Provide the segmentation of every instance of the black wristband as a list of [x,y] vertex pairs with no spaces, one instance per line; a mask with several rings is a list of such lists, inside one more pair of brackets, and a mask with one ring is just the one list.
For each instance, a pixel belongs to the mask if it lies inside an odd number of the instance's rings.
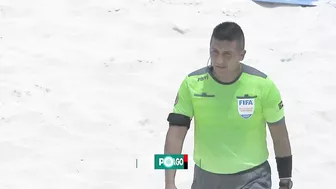
[[286,157],[276,157],[277,168],[280,180],[282,178],[291,178],[292,176],[292,156],[288,156]]

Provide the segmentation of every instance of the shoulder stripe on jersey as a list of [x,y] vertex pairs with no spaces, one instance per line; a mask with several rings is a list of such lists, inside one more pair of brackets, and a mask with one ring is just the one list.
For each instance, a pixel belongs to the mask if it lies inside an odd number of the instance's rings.
[[208,73],[209,69],[208,65],[207,67],[204,67],[199,69],[195,71],[194,71],[188,75],[189,77],[192,76],[202,75]]
[[267,77],[267,75],[259,70],[253,67],[249,66],[245,64],[242,64],[243,72],[247,73],[248,74],[264,78],[265,80]]

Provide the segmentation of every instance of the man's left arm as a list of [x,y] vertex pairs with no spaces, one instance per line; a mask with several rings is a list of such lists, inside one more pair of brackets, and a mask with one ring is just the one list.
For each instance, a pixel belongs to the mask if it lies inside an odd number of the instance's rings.
[[268,123],[269,127],[269,128],[273,142],[274,150],[276,158],[277,168],[279,176],[280,182],[280,184],[285,184],[283,188],[291,188],[290,186],[286,187],[286,184],[290,184],[292,175],[292,156],[290,142],[286,126],[285,119],[286,118],[282,118],[281,120],[275,123]]
[[[273,123],[268,123],[269,128],[273,142],[274,148],[275,156],[280,158],[283,157],[287,157],[292,156],[290,142],[288,134],[287,127],[285,122],[285,118],[283,117],[280,121]],[[289,178],[291,176],[290,174]]]
[[275,84],[270,80],[268,78],[269,85],[267,86],[265,98],[263,101],[263,107],[264,117],[268,125],[273,142],[274,150],[276,158],[277,168],[280,181],[280,184],[284,183],[284,187],[279,188],[291,188],[290,186],[286,187],[287,183],[291,184],[292,170],[292,155],[290,141],[286,123],[285,118],[284,107],[282,99],[279,91]]

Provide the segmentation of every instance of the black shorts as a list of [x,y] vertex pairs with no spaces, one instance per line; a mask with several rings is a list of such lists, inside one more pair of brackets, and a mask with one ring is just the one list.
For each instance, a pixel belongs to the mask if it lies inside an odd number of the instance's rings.
[[267,160],[266,162],[256,167],[246,171],[240,173],[227,175],[223,174],[217,174],[211,173],[202,169],[195,164],[194,171],[194,177],[191,189],[272,189],[271,172],[271,168]]

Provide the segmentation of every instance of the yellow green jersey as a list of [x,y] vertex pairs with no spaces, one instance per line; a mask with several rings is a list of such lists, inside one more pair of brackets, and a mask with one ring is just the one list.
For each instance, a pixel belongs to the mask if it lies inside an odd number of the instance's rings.
[[266,137],[266,125],[278,122],[284,118],[284,110],[280,92],[272,80],[265,74],[253,67],[241,63],[242,67],[242,71],[239,77],[234,81],[230,83],[225,83],[221,82],[213,76],[211,66],[204,67],[191,73],[185,77],[179,88],[173,111],[168,117],[168,121],[173,125],[189,126],[192,119],[194,119],[194,152],[193,157],[195,164],[203,169],[213,173],[230,174],[237,173],[254,167],[264,162],[268,159],[268,151]]

